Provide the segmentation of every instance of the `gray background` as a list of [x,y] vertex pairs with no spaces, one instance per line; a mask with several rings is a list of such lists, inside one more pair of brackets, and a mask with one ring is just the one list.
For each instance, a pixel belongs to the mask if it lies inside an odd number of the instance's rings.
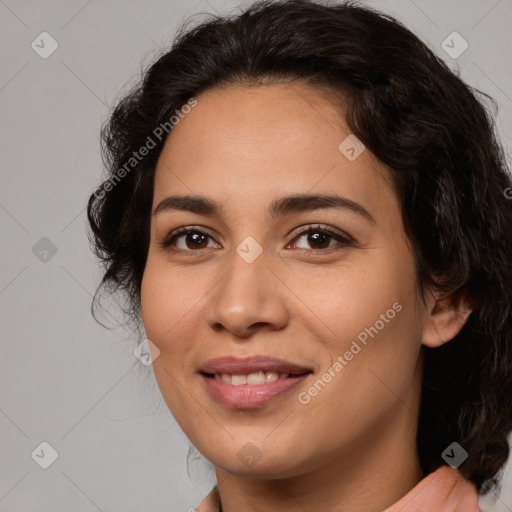
[[[0,0],[1,67],[0,78],[1,174],[0,203],[1,246],[0,257],[1,358],[0,363],[0,512],[54,511],[152,511],[185,511],[197,505],[213,481],[204,463],[192,464],[187,475],[187,440],[170,415],[155,384],[152,370],[139,362],[132,352],[138,341],[128,328],[119,325],[122,316],[113,306],[105,318],[113,328],[109,331],[96,324],[89,312],[91,298],[101,274],[89,250],[86,235],[85,202],[102,175],[98,134],[112,104],[161,49],[169,44],[178,26],[192,13],[198,22],[204,14],[233,12],[250,2],[210,0],[191,1],[49,0]],[[509,148],[512,137],[512,40],[510,34],[512,0],[381,0],[368,3],[396,16],[424,40],[471,84],[492,95],[499,104],[498,128]],[[500,497],[494,505],[482,500],[484,509],[495,512],[512,511],[512,475],[509,469]],[[440,44],[455,30],[470,44],[467,50],[455,59],[447,55]],[[45,30],[60,46],[49,58],[42,59],[30,45]],[[59,454],[49,469],[42,469],[30,455],[46,440]]]

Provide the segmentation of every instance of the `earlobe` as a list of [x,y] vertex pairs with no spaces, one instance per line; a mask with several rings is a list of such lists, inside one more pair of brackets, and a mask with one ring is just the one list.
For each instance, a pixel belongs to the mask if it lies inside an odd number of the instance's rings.
[[430,348],[438,347],[451,340],[458,334],[471,314],[472,310],[465,296],[461,295],[448,295],[439,297],[429,304],[430,310],[424,325],[422,337],[422,343]]

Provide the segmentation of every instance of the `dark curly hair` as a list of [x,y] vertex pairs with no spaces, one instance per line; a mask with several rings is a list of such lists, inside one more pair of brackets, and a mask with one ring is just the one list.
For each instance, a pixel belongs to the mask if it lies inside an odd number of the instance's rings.
[[447,294],[465,295],[473,311],[459,335],[439,348],[425,348],[424,372],[417,442],[422,471],[429,473],[444,463],[440,453],[455,440],[470,454],[459,470],[484,493],[496,488],[510,449],[506,437],[512,429],[512,266],[512,218],[511,181],[492,118],[484,104],[494,100],[467,85],[419,39],[394,18],[348,1],[334,6],[306,0],[258,1],[238,15],[213,16],[190,29],[183,24],[172,47],[147,69],[134,89],[118,102],[102,131],[102,149],[108,176],[88,201],[89,238],[95,254],[102,260],[106,271],[93,299],[92,312],[100,290],[125,297],[124,311],[140,325],[140,288],[149,245],[149,230],[155,168],[173,118],[179,121],[183,105],[205,90],[233,84],[283,83],[306,82],[336,98],[340,92],[346,100],[346,123],[371,152],[390,168],[395,192],[401,204],[403,222],[414,252],[420,289],[431,287]]

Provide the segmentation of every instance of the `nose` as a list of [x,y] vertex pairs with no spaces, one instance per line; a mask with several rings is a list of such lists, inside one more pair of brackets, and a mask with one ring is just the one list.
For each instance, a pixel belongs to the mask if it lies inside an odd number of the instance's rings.
[[288,322],[289,314],[286,304],[282,283],[270,269],[263,254],[250,264],[235,253],[232,258],[232,265],[214,288],[211,298],[211,306],[208,312],[208,323],[212,329],[218,332],[225,330],[230,332],[238,338],[247,338],[256,332],[263,330],[282,330]]

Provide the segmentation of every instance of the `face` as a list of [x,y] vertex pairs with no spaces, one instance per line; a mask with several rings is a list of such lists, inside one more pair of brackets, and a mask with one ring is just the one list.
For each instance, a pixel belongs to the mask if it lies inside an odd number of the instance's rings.
[[268,84],[255,87],[234,86],[208,91],[197,97],[197,106],[176,125],[167,140],[156,169],[150,244],[141,290],[143,319],[147,337],[161,350],[153,365],[157,382],[169,409],[190,440],[216,467],[237,474],[268,474],[289,477],[343,460],[356,460],[368,447],[378,452],[380,440],[414,431],[421,378],[419,360],[425,309],[418,295],[413,254],[403,230],[399,204],[391,185],[387,169],[368,151],[355,146],[339,108],[309,85]]

